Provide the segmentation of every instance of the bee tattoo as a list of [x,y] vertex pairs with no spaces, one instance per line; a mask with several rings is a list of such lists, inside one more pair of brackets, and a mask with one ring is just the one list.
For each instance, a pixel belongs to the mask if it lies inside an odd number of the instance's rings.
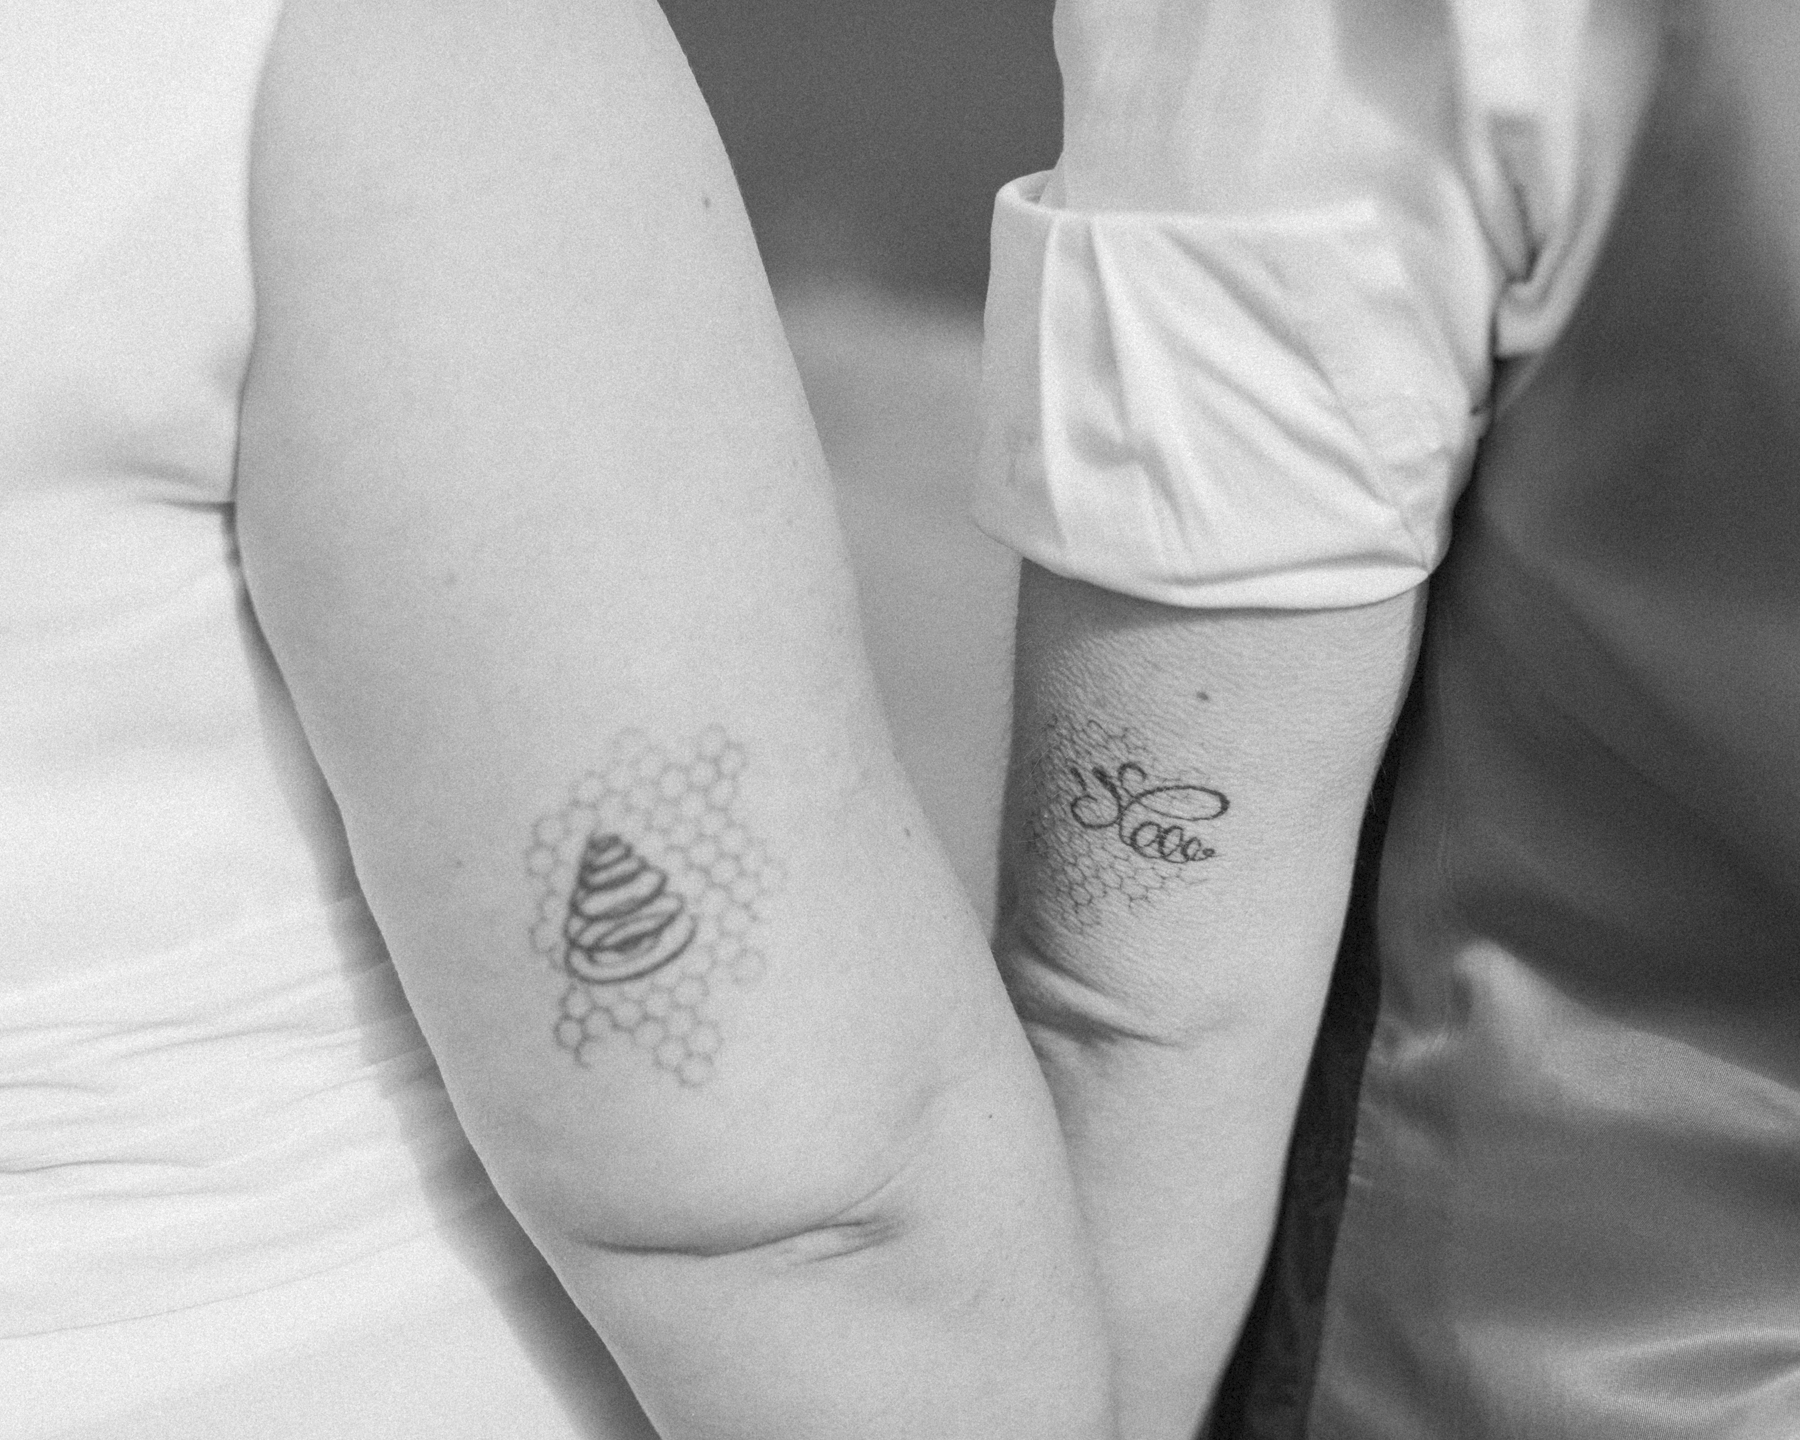
[[[1080,767],[1072,766],[1068,770],[1080,792],[1067,806],[1076,823],[1089,830],[1115,830],[1119,839],[1133,852],[1145,858],[1182,866],[1212,858],[1218,853],[1188,826],[1219,819],[1230,805],[1226,795],[1209,787],[1189,784],[1149,785],[1145,768],[1135,761],[1126,761],[1112,770],[1096,764],[1084,775]],[[1090,776],[1099,787],[1097,792],[1089,789]]]
[[1128,729],[1112,729],[1097,721],[1075,722],[1057,716],[1016,760],[1014,830],[1029,862],[1017,875],[1033,908],[1085,929],[1097,924],[1109,905],[1139,906],[1178,880],[1194,876],[1220,853],[1214,828],[1232,809],[1222,789],[1177,775],[1155,774],[1142,739]]

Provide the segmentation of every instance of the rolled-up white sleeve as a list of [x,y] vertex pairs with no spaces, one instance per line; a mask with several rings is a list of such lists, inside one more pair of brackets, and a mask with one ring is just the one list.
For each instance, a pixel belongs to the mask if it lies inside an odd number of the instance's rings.
[[[1233,46],[1220,14],[1243,6],[1214,2],[1210,27],[1187,55],[1167,43],[1179,6],[1141,34],[1162,48],[1122,63],[1116,50],[1072,76],[1070,25],[1059,14],[1059,44],[1071,103],[1063,164],[1003,188],[994,213],[983,379],[988,416],[974,514],[985,531],[1049,570],[1146,599],[1187,607],[1328,608],[1373,603],[1420,584],[1445,554],[1453,509],[1486,419],[1496,302],[1530,259],[1503,173],[1468,145],[1470,97],[1410,110],[1406,73],[1353,73],[1341,30],[1304,44]],[[1210,69],[1221,92],[1255,93],[1251,64],[1289,67],[1267,91],[1320,96],[1310,117],[1240,103],[1221,126],[1221,103],[1204,104]],[[1106,26],[1088,21],[1080,36],[1097,44]],[[1219,153],[1217,185],[1207,175],[1209,146]],[[1180,91],[1158,112],[1156,85]],[[1439,59],[1438,74],[1454,85],[1456,63]],[[1121,98],[1109,113],[1107,83]]]

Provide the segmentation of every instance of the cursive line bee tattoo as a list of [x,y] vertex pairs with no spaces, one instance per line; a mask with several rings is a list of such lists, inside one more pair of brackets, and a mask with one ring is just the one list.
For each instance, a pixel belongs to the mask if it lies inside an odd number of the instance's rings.
[[1028,751],[1018,757],[1012,825],[1027,862],[1016,874],[1034,908],[1084,928],[1096,923],[1106,903],[1142,904],[1184,875],[1192,875],[1219,855],[1213,827],[1230,813],[1231,802],[1221,789],[1185,778],[1154,775],[1142,740],[1128,729],[1112,730],[1095,721],[1073,722],[1058,718],[1048,723]]
[[[1085,775],[1077,765],[1068,770],[1080,792],[1069,804],[1069,812],[1076,823],[1090,830],[1115,829],[1119,839],[1139,856],[1172,864],[1189,864],[1212,858],[1217,854],[1190,825],[1220,819],[1230,806],[1225,794],[1204,786],[1185,784],[1148,785],[1144,766],[1129,760],[1113,770],[1093,765]],[[1099,794],[1089,790],[1089,776],[1099,785]]]

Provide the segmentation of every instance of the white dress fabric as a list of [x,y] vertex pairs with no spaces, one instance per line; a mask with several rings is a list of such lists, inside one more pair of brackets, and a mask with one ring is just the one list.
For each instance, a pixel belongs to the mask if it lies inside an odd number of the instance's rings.
[[495,1195],[467,1145],[357,888],[337,814],[249,608],[236,559],[232,505],[238,398],[254,324],[245,214],[251,113],[277,0],[22,0],[0,16],[0,338],[0,994],[0,1430],[8,1436],[588,1436],[637,1434],[616,1371]]
[[1419,584],[1445,554],[1451,511],[1488,418],[1496,364],[1542,350],[1570,312],[1615,196],[1647,63],[1628,26],[1617,33],[1588,5],[1532,0],[1470,0],[1434,10],[1323,1],[1064,0],[1057,8],[1057,50],[1065,81],[1065,147],[1056,169],[1006,186],[995,208],[984,374],[988,422],[974,514],[983,529],[1047,569],[1117,591],[1177,606],[1319,608],[1376,602]]

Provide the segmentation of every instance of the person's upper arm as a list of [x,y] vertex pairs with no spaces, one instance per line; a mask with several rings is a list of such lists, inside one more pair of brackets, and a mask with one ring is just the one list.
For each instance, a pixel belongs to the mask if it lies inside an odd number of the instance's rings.
[[[1058,47],[1065,80],[1065,148],[1056,170],[1007,187],[996,206],[985,375],[990,417],[975,513],[984,527],[1050,573],[1181,612],[1157,623],[1259,654],[1269,696],[1291,724],[1316,723],[1324,745],[1367,709],[1392,715],[1407,669],[1375,664],[1326,676],[1300,630],[1362,632],[1366,618],[1325,616],[1386,604],[1403,611],[1448,548],[1451,515],[1489,411],[1497,354],[1526,349],[1567,312],[1608,201],[1608,154],[1621,127],[1591,98],[1612,86],[1613,57],[1578,50],[1579,33],[1538,0],[1412,13],[1353,0],[1113,5],[1067,0],[1058,9]],[[1021,682],[1031,686],[1042,651],[1021,646]],[[1257,617],[1256,612],[1315,612],[1303,626]],[[1023,594],[1026,609],[1055,588],[1043,578]],[[1321,783],[1340,783],[1321,756]],[[1369,763],[1359,739],[1352,772]]]
[[1362,808],[1409,676],[1421,610],[1417,590],[1365,606],[1321,611],[1193,611],[1120,594],[1025,563],[1020,592],[1013,743],[1003,855],[1003,956],[1009,961],[1015,1000],[1027,1020],[1078,1045],[1133,1039],[1190,1050],[1240,1031],[1303,1055],[1334,952]]
[[1065,80],[1065,148],[1056,170],[1009,185],[996,204],[984,374],[990,413],[975,515],[987,531],[1022,552],[1013,757],[1004,832],[1000,958],[1054,1086],[1099,1241],[1127,1421],[1146,1434],[1188,1433],[1223,1365],[1262,1263],[1291,1123],[1340,934],[1366,797],[1409,679],[1427,578],[1449,548],[1452,516],[1507,357],[1528,355],[1568,312],[1607,212],[1607,139],[1623,133],[1605,102],[1611,56],[1579,49],[1582,10],[1546,0],[1465,0],[1421,8],[1354,0],[1060,0],[1057,42]]
[[242,405],[236,521],[252,603],[341,812],[359,879],[469,1136],[504,1194],[617,1353],[650,1412],[669,1434],[1099,1434],[1105,1379],[1054,1112],[977,927],[894,762],[866,668],[827,475],[728,164],[683,59],[652,0],[288,0],[260,93],[249,180],[258,324]]
[[1488,377],[1488,318],[1501,267],[1430,126],[1411,143],[1392,112],[1432,101],[1418,40],[1366,50],[1374,94],[1348,72],[1338,14],[1372,8],[1309,2],[1109,5],[1063,0],[1057,33],[1065,80],[1066,149],[1055,172],[1007,187],[996,206],[984,373],[989,415],[975,514],[989,532],[1021,552],[1013,743],[1004,821],[999,957],[1054,1088],[1099,1251],[1125,1429],[1187,1434],[1203,1412],[1262,1264],[1291,1119],[1333,962],[1366,795],[1412,669],[1423,580],[1444,550],[1453,498],[1479,430]]
[[260,103],[251,187],[259,327],[244,402],[237,520],[253,601],[343,815],[359,876],[465,1124],[510,1200],[602,1248],[730,1251],[823,1226],[894,1178],[897,1142],[931,1131],[928,1114],[1017,1086],[1003,1003],[973,926],[913,807],[875,710],[823,464],[726,161],[678,50],[649,0],[498,5],[482,0],[293,0],[275,43]]
[[[976,517],[1031,561],[1021,586],[1014,755],[1007,837],[1011,934],[1048,963],[1012,972],[1027,1014],[1050,1019],[1057,975],[1109,992],[1121,1022],[1172,1039],[1250,1013],[1307,1037],[1332,959],[1364,798],[1409,675],[1421,584],[1446,549],[1450,514],[1487,408],[1493,305],[1523,248],[1496,234],[1483,184],[1458,141],[1449,34],[1350,3],[1108,7],[1068,0],[1058,10],[1067,138],[1057,170],[1004,191],[996,210],[985,373],[990,412]],[[1198,786],[1219,792],[1220,815],[1173,823],[1202,839],[1193,856],[1137,853],[1157,801],[1129,808],[1112,832],[1084,828],[1070,784],[1124,764],[1146,788]]]
[[[712,809],[764,848],[781,836],[780,867],[748,912],[834,919],[817,891],[842,879],[792,837],[836,851],[905,837],[859,833],[860,792],[892,783],[855,649],[850,591],[834,540],[824,472],[724,160],[681,61],[647,4],[358,3],[290,4],[273,49],[259,108],[251,194],[259,327],[243,407],[237,519],[252,598],[343,814],[360,878],[466,1123],[492,1162],[513,1146],[536,1149],[533,1184],[552,1185],[561,1166],[583,1169],[597,1236],[650,1244],[683,1228],[678,1211],[624,1203],[639,1187],[632,1135],[618,1136],[600,1171],[568,1140],[649,1092],[721,1125],[749,1076],[765,1092],[790,1069],[774,1056],[888,1043],[842,1015],[844,969],[797,977],[736,984],[723,963],[708,975],[712,1084],[686,1086],[624,1027],[573,1053],[553,1038],[566,974],[533,944],[537,921],[561,928],[583,856],[565,852],[577,788],[592,771],[612,795],[623,733],[638,731],[675,776],[717,726],[744,764]],[[608,812],[607,828],[676,880],[644,817]],[[541,834],[563,901],[539,913],[552,874],[527,867]],[[801,1156],[769,1155],[767,1163],[797,1176]],[[844,1067],[845,1085],[865,1083],[864,1063]]]
[[[1246,720],[1269,739],[1312,723],[1322,746],[1357,734],[1362,714],[1396,712],[1406,665],[1322,666],[1317,638],[1338,627],[1352,647],[1369,631],[1365,606],[1405,612],[1449,545],[1451,516],[1491,407],[1498,365],[1528,358],[1568,316],[1607,219],[1641,86],[1642,37],[1537,0],[1409,12],[1355,0],[1109,5],[1064,0],[1057,17],[1065,87],[1065,148],[1056,170],[1003,190],[995,215],[985,374],[990,414],[976,512],[983,526],[1050,573],[1174,610],[1155,626],[1256,656],[1277,729]],[[1322,752],[1312,768],[1327,789],[1373,764],[1360,735],[1337,764]],[[1021,646],[1021,683],[1032,687],[1049,649]],[[1046,575],[1022,592],[1025,611],[1056,590]],[[1354,844],[1355,814],[1341,817],[1335,846]],[[1079,608],[1043,617],[1046,642]],[[1116,638],[1108,647],[1128,666],[1133,644]]]

